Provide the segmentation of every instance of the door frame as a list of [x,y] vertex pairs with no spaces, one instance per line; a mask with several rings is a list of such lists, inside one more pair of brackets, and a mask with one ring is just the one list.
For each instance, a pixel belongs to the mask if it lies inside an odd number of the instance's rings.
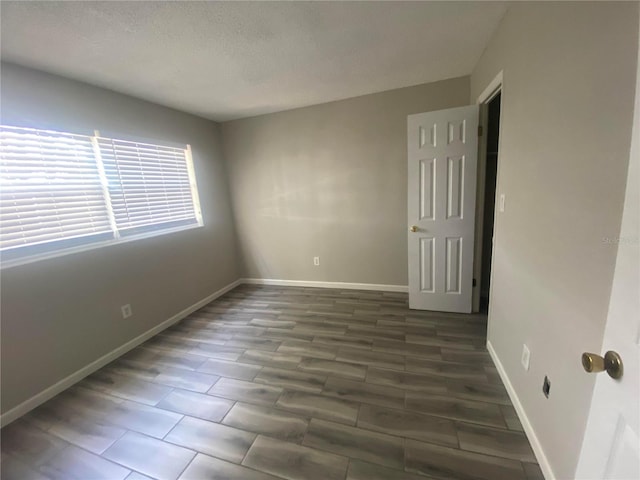
[[[488,130],[488,103],[501,93],[499,135],[496,177],[496,189],[494,201],[494,208],[498,208],[498,189],[501,165],[501,151],[503,120],[504,92],[503,71],[501,70],[476,99],[480,111],[479,125],[482,129],[483,134],[479,137],[478,148],[478,163],[476,197],[476,214],[475,221],[473,275],[476,284],[472,291],[472,312],[477,313],[480,309],[480,299],[482,272],[482,258],[484,219],[484,212],[485,206],[484,201],[486,173],[486,154]],[[490,285],[493,283],[495,236],[497,215],[494,215],[494,240],[492,249]],[[489,309],[489,318],[491,309],[491,294],[490,292]]]

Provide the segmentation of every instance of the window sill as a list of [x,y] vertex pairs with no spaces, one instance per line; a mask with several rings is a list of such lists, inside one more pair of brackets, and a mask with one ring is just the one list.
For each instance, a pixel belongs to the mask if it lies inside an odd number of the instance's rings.
[[30,256],[9,260],[0,264],[0,270],[4,270],[23,265],[73,254],[92,250],[131,242],[170,234],[188,230],[203,228],[202,224],[182,226],[158,231],[147,232],[116,239],[91,243],[86,244]]

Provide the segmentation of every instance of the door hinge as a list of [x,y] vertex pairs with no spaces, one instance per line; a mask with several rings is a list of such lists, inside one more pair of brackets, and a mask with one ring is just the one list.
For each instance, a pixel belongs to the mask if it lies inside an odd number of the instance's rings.
[[476,279],[474,278],[473,277],[472,286],[475,287],[476,287],[477,283]]
[[482,125],[479,125],[478,128],[478,135],[479,137],[483,135],[483,129]]

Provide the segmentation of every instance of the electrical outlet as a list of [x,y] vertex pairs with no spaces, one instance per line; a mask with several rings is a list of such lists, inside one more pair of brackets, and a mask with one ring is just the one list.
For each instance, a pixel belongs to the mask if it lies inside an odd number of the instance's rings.
[[549,396],[550,390],[550,381],[546,375],[544,378],[542,390],[546,398],[550,397]]
[[316,256],[317,257],[313,257],[313,262],[314,266],[319,266],[320,264],[320,258]]
[[499,201],[499,210],[502,214],[505,210],[505,194],[500,194]]
[[125,319],[126,319],[132,316],[132,309],[130,304],[126,304],[121,306],[122,318]]
[[521,362],[524,369],[527,371],[529,370],[530,360],[530,351],[526,344],[523,344],[522,354],[521,358]]

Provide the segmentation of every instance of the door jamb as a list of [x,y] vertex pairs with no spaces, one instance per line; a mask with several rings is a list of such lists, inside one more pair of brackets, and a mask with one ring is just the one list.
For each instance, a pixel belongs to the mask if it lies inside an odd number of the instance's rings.
[[[499,93],[503,93],[503,71],[500,71],[477,98],[476,102],[479,106],[479,124],[483,131],[483,135],[479,137],[478,148],[478,169],[476,195],[476,208],[475,221],[473,277],[476,281],[476,285],[472,292],[472,312],[479,312],[480,304],[482,257],[482,240],[484,213],[484,204],[486,169],[486,153],[488,129],[488,103]],[[496,175],[496,200],[498,196],[498,189],[501,163],[500,159],[503,119],[502,115],[503,111],[504,100],[501,100],[500,111],[499,141],[498,156],[498,165]],[[494,256],[492,251],[491,270],[491,284],[493,284]],[[494,233],[497,219],[495,215],[494,226]],[[495,249],[495,232],[493,245]],[[495,200],[494,207],[499,204]],[[489,309],[493,302],[489,301]]]

